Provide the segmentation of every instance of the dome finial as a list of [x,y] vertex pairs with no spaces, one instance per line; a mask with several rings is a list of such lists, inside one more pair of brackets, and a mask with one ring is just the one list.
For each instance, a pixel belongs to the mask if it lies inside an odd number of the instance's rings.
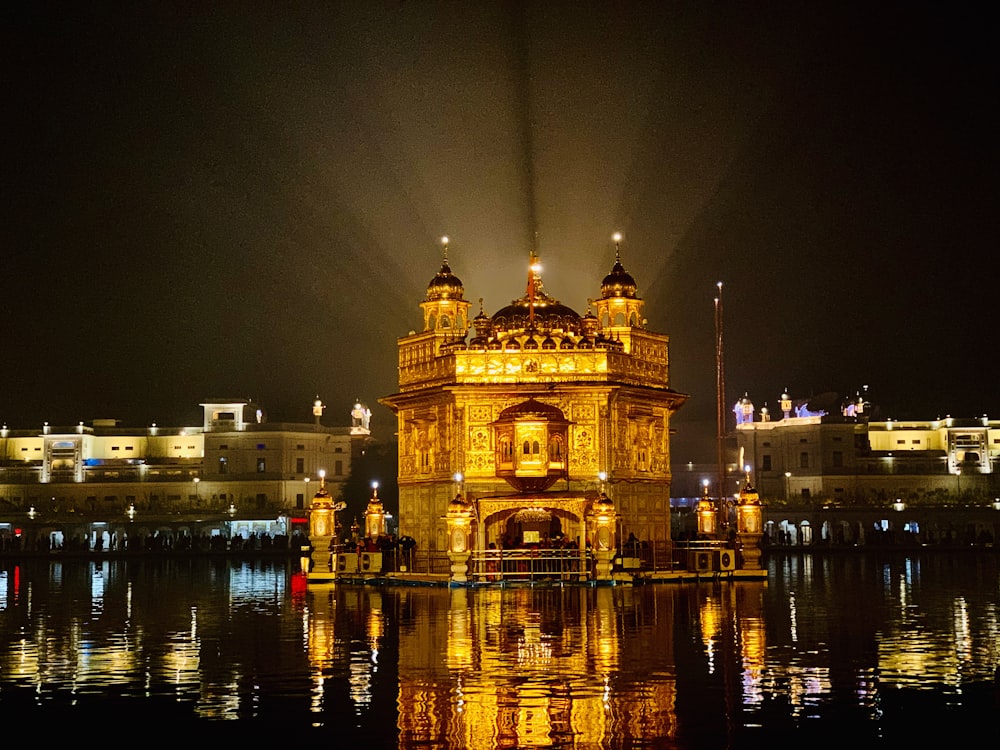
[[615,232],[612,238],[615,243],[616,253],[616,263],[620,263],[620,243],[623,235],[619,232]]
[[527,293],[528,299],[529,327],[534,329],[535,305],[536,293],[541,285],[540,278],[541,265],[535,250],[531,250],[530,255],[529,272]]
[[449,263],[447,257],[449,242],[449,236],[442,236],[441,241],[443,248],[443,264],[446,265]]

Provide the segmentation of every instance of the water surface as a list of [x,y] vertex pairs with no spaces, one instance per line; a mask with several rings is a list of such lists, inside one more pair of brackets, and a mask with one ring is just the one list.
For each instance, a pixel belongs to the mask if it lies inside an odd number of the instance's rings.
[[912,555],[859,552],[769,557],[769,582],[672,584],[636,586],[551,586],[457,589],[423,586],[306,586],[294,560],[238,561],[199,558],[0,562],[0,717],[78,722],[92,728],[128,718],[173,732],[185,726],[234,738],[264,732],[366,743],[370,747],[471,748],[573,747],[584,748],[711,748],[850,743],[868,745],[925,740],[929,724],[945,723],[955,738],[990,730],[999,705],[995,679],[1000,657],[1000,579],[997,553]]

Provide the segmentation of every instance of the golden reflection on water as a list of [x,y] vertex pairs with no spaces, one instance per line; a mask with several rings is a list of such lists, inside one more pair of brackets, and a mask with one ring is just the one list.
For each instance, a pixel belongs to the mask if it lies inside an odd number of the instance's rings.
[[[847,699],[863,715],[877,718],[880,693],[889,687],[924,680],[932,672],[955,684],[972,675],[987,681],[996,662],[996,608],[972,613],[961,594],[949,598],[950,623],[935,609],[935,627],[922,629],[914,619],[928,617],[914,610],[913,570],[882,571],[882,596],[890,602],[890,619],[866,616],[849,590],[830,598],[829,572],[801,562],[792,564],[778,592],[763,582],[651,586],[459,588],[401,587],[386,592],[358,587],[333,587],[331,592],[311,592],[309,647],[315,673],[321,674],[337,641],[355,640],[351,662],[371,671],[377,668],[378,643],[390,621],[398,624],[397,701],[400,747],[439,746],[452,748],[603,747],[627,741],[673,741],[686,720],[679,713],[679,695],[712,696],[714,713],[730,733],[736,725],[756,726],[766,704],[780,697],[792,720],[813,715],[824,702]],[[336,610],[356,613],[357,629],[366,635],[362,649],[348,617],[337,635],[326,616]],[[372,698],[360,690],[352,695],[360,708]],[[697,654],[689,654],[688,636],[697,644]],[[873,654],[876,664],[863,663],[867,653]],[[372,684],[353,674],[358,685]]]
[[878,721],[886,698],[902,686],[947,696],[952,703],[962,703],[970,682],[989,683],[1000,660],[1000,596],[996,560],[957,562],[940,558],[883,561],[859,559],[789,558],[775,564],[769,582],[670,584],[639,586],[510,586],[503,588],[332,585],[311,587],[282,567],[196,563],[0,566],[0,712],[16,694],[36,705],[73,701],[82,696],[165,696],[190,705],[198,717],[228,720],[271,715],[330,728],[345,726],[393,732],[402,747],[494,748],[549,747],[623,747],[628,742],[690,747],[690,736],[709,735],[722,746],[742,728],[767,725],[778,705],[781,720],[805,723],[832,706]]

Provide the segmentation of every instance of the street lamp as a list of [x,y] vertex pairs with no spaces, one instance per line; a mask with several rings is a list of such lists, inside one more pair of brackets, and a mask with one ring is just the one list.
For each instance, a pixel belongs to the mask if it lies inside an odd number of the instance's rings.
[[200,477],[194,477],[193,479],[195,490],[196,499],[196,503],[200,502],[199,485],[200,481]]
[[790,482],[791,472],[787,471],[784,473],[785,481],[785,497],[786,503],[790,498]]
[[958,499],[961,500],[961,468],[957,468],[956,471],[957,491]]

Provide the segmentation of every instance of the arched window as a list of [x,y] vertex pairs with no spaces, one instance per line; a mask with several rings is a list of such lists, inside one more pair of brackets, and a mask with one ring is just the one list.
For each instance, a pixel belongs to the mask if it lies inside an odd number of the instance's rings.
[[562,461],[562,440],[557,436],[551,439],[549,446],[549,461],[559,462]]

